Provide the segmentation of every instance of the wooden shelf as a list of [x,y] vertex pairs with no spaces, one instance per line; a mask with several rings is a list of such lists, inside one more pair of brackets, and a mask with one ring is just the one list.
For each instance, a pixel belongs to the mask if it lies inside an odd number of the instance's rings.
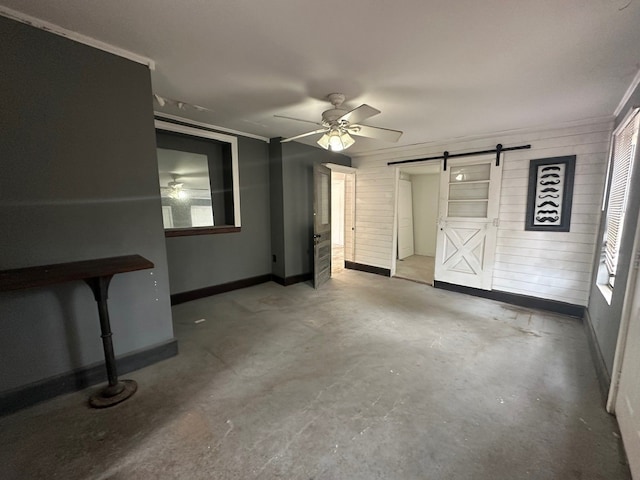
[[76,280],[83,280],[91,278],[112,276],[120,273],[153,268],[155,264],[139,255],[127,255],[97,259],[15,269],[0,271],[0,291],[9,291],[51,285]]
[[10,291],[51,285],[70,281],[83,280],[91,289],[97,302],[105,359],[105,364],[108,380],[108,386],[91,396],[89,404],[96,408],[104,408],[118,404],[132,396],[137,391],[137,382],[130,380],[118,380],[107,302],[109,282],[115,274],[153,268],[155,264],[139,255],[120,256],[15,269],[0,271],[0,291]]

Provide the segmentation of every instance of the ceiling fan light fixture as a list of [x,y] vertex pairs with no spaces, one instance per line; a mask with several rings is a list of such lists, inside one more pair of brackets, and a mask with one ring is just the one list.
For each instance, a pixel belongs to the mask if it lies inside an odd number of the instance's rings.
[[342,141],[343,147],[344,151],[355,143],[355,140],[346,132],[344,132],[340,137]]
[[344,150],[344,145],[339,130],[332,130],[329,134],[329,149],[335,152]]
[[181,188],[177,188],[175,189],[171,189],[167,197],[177,200],[182,200],[186,198],[187,198],[188,194]]
[[329,135],[326,133],[324,133],[321,138],[317,141],[318,145],[327,150],[329,150]]
[[337,152],[345,150],[354,144],[355,140],[345,131],[341,131],[340,129],[334,129],[327,133],[326,133],[316,142],[325,149],[335,152]]
[[181,200],[186,198],[188,196],[186,191],[183,188],[184,183],[176,182],[174,178],[174,180],[168,183],[169,192],[167,196],[170,198],[177,200]]

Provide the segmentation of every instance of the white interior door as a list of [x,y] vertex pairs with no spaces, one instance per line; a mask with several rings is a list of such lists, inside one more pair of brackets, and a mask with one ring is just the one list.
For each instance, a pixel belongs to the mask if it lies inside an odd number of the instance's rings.
[[495,165],[495,155],[465,159],[449,159],[447,169],[441,172],[439,211],[439,220],[435,264],[435,280],[454,284],[482,289],[491,290],[497,233],[499,202],[502,167]]
[[412,207],[412,186],[410,181],[400,179],[399,184],[398,213],[398,258],[403,259],[414,254],[413,210]]
[[314,287],[318,288],[330,278],[331,271],[331,170],[327,167],[319,164],[314,164],[314,233],[313,237],[314,245]]
[[637,262],[631,269],[629,281],[635,281],[635,288],[628,290],[634,294],[630,302],[630,315],[623,356],[615,408],[617,418],[632,474],[634,479],[640,479],[640,348],[640,282],[638,278],[638,267]]

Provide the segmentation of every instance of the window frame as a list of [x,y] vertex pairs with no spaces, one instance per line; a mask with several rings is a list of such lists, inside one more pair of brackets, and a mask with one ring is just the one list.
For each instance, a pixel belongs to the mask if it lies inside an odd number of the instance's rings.
[[177,228],[164,229],[166,237],[199,235],[210,234],[232,233],[241,231],[241,218],[240,199],[239,176],[238,151],[238,141],[237,137],[195,127],[161,120],[156,118],[154,122],[155,129],[170,132],[183,134],[201,138],[213,140],[230,144],[231,156],[233,199],[234,225],[228,225],[199,227]]
[[[618,214],[618,227],[615,238],[616,246],[612,256],[609,249],[609,229],[611,201],[613,186],[615,182],[614,175],[616,171],[616,148],[617,139],[631,124],[640,122],[640,108],[631,108],[624,119],[612,133],[605,188],[603,197],[602,210],[604,217],[604,228],[602,244],[598,286],[609,304],[611,302],[612,294],[615,284],[615,279],[618,268],[617,259],[624,230],[624,224],[631,185],[631,179],[635,166],[635,156],[637,155],[639,126],[635,133],[636,139],[635,146],[631,147],[629,166],[624,184],[624,190],[620,210]],[[616,260],[612,272],[607,259],[607,254]],[[631,139],[635,135],[632,131]]]

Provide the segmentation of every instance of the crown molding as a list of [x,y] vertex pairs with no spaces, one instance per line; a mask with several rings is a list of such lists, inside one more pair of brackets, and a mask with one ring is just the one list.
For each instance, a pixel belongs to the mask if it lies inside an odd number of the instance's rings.
[[516,129],[503,130],[458,137],[452,137],[426,142],[355,153],[350,156],[353,158],[398,159],[407,159],[424,154],[425,150],[432,149],[440,146],[445,147],[455,144],[486,139],[493,139],[498,136],[519,135],[523,135],[566,128],[577,127],[607,123],[611,123],[612,128],[615,117],[612,115],[607,115],[579,120],[528,127]]
[[624,107],[640,83],[640,71],[639,69],[634,78],[628,88],[614,112],[614,117],[618,117]]
[[165,119],[183,123],[187,125],[194,126],[216,131],[228,133],[238,136],[242,136],[259,140],[269,143],[269,138],[228,128],[218,126],[178,116],[157,111],[154,111],[154,116],[160,119]]
[[124,49],[117,47],[73,31],[67,29],[60,26],[0,5],[0,15],[31,26],[95,48],[127,59],[146,66],[151,70],[155,70],[155,61],[147,57],[142,56]]

